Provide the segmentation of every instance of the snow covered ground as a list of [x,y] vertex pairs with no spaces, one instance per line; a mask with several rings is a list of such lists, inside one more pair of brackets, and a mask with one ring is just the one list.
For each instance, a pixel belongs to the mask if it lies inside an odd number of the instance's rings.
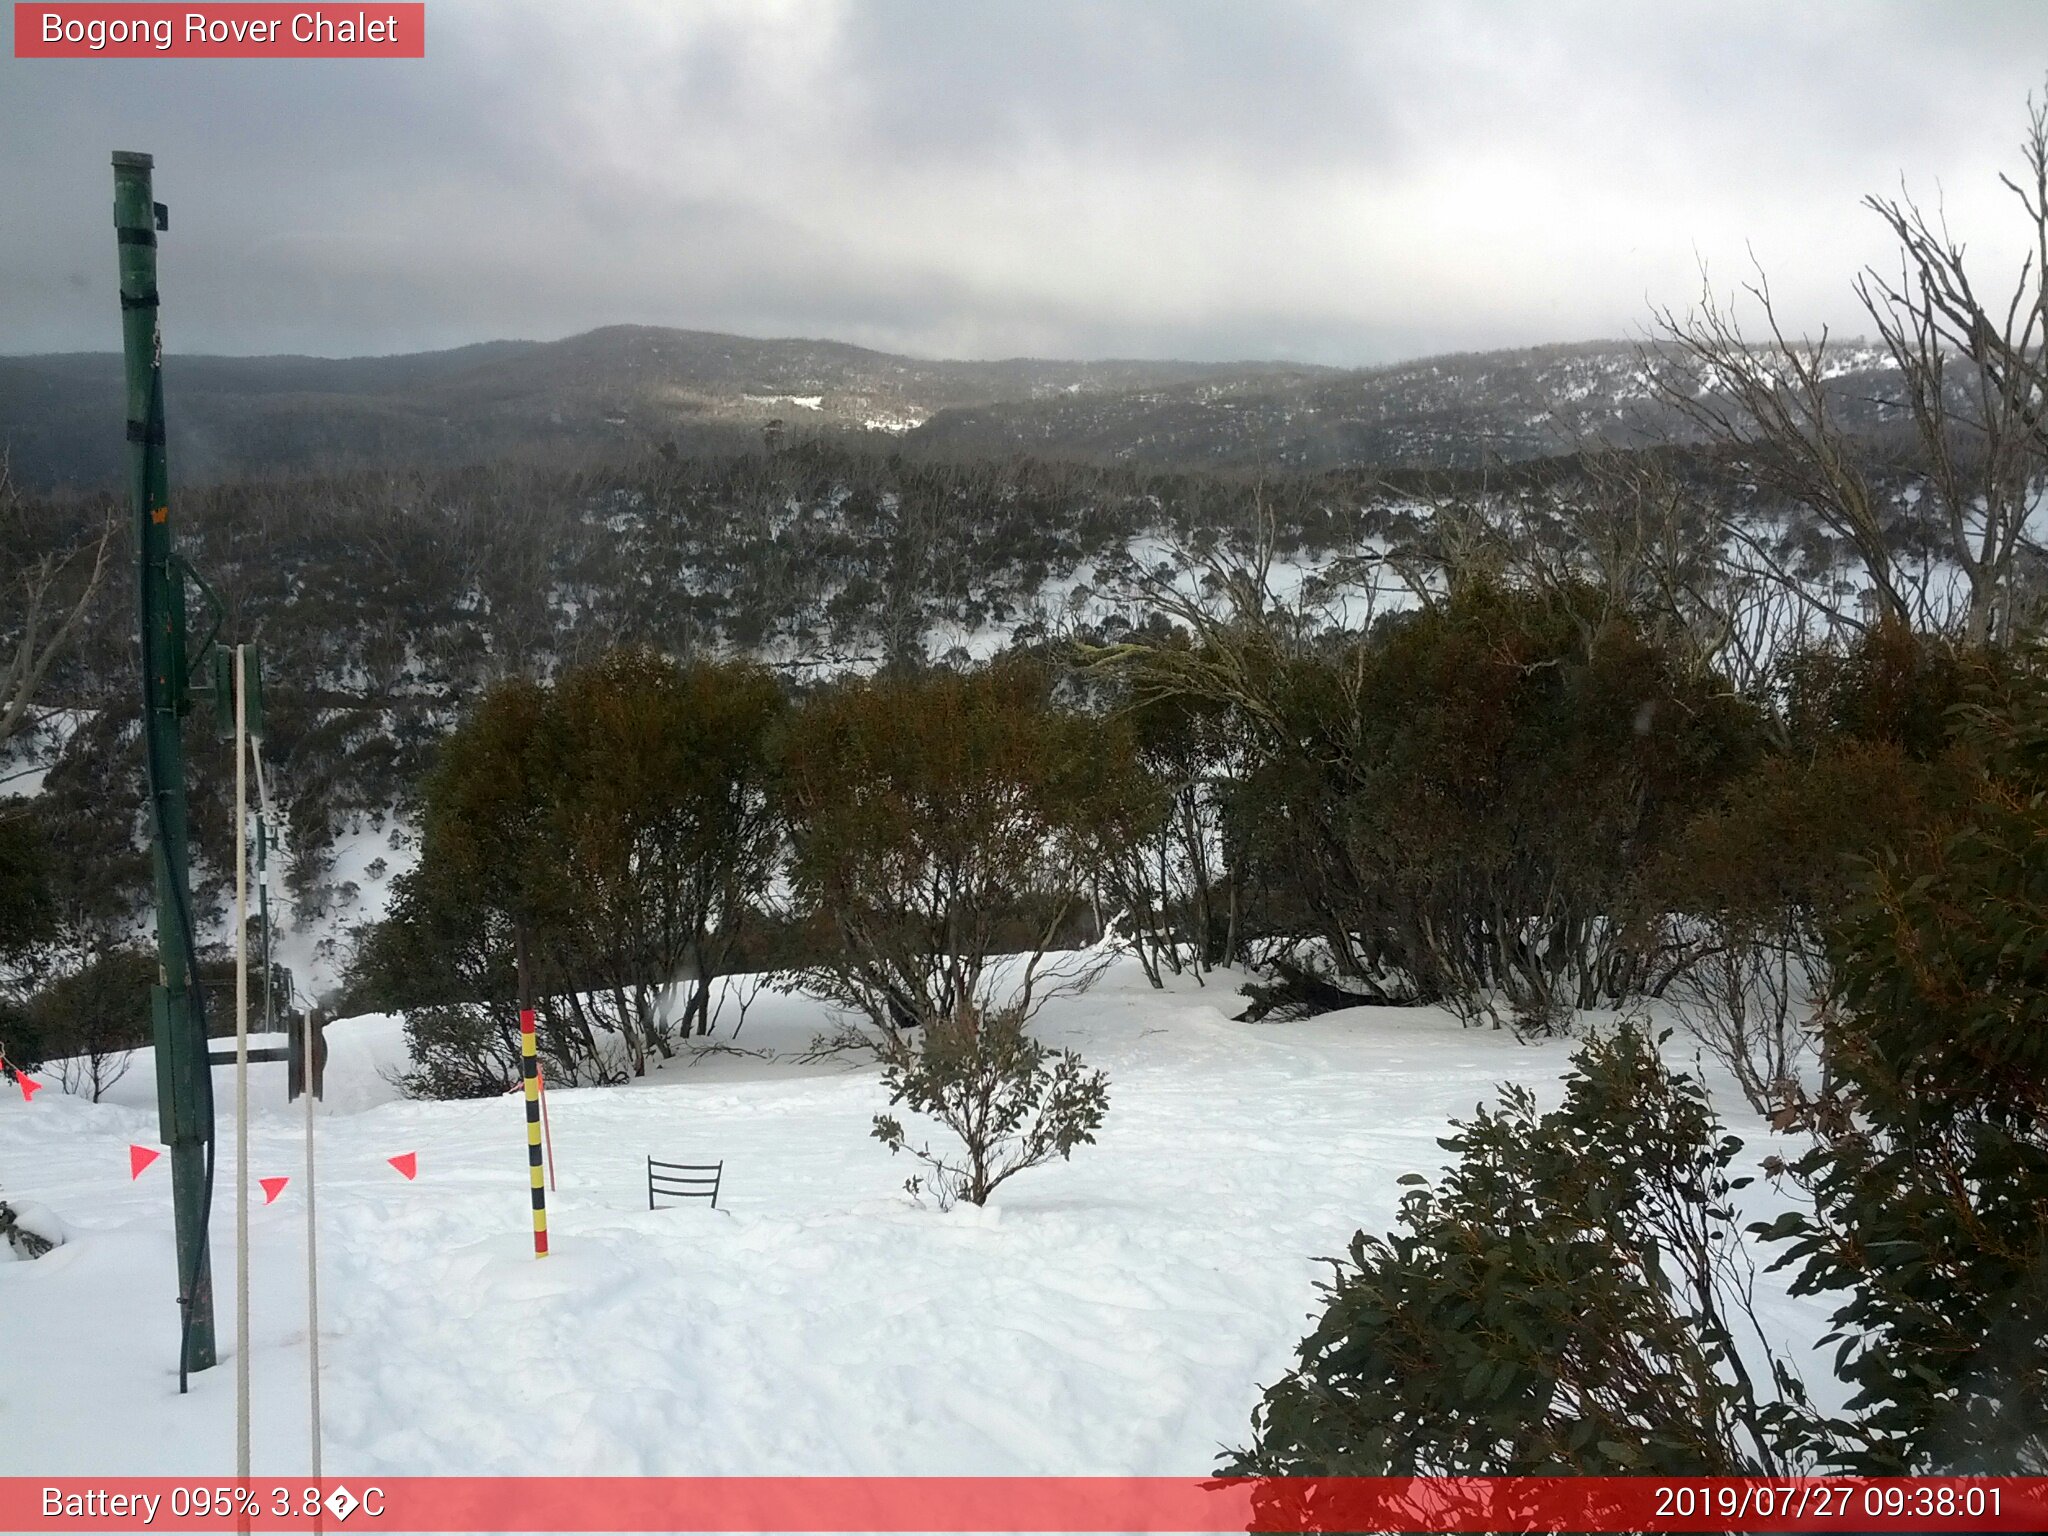
[[[826,1019],[810,1000],[763,994],[737,1044],[773,1054],[681,1058],[640,1084],[548,1095],[560,1188],[550,1200],[551,1258],[532,1257],[521,1102],[405,1103],[379,1074],[403,1053],[395,1019],[338,1023],[319,1133],[323,1390],[328,1474],[1202,1474],[1245,1435],[1261,1386],[1283,1371],[1316,1303],[1317,1255],[1340,1253],[1355,1228],[1388,1226],[1402,1173],[1441,1167],[1437,1136],[1506,1078],[1554,1088],[1570,1046],[1525,1046],[1427,1010],[1360,1009],[1293,1024],[1237,1024],[1231,984],[1156,993],[1122,966],[1084,997],[1053,1002],[1037,1028],[1109,1071],[1112,1106],[1099,1145],[1004,1185],[989,1208],[939,1212],[900,1193],[911,1167],[868,1137],[883,1098],[874,1067],[788,1061]],[[38,1262],[0,1263],[0,1474],[221,1474],[234,1466],[232,1086],[223,1071],[214,1242],[222,1363],[179,1398],[168,1160],[130,1180],[128,1144],[156,1145],[152,1064],[144,1052],[107,1103],[0,1091],[0,1194],[54,1211],[71,1240]],[[285,1106],[281,1065],[253,1069],[250,1178],[292,1177],[277,1203],[251,1212],[255,1472],[304,1473],[307,1463],[303,1117]],[[646,1210],[646,1155],[726,1164],[722,1206]],[[1786,1338],[1818,1335],[1819,1309],[1773,1297],[1768,1320]],[[1717,1099],[1755,1154],[1778,1145],[1724,1092]],[[419,1177],[408,1183],[385,1159],[416,1151]]]

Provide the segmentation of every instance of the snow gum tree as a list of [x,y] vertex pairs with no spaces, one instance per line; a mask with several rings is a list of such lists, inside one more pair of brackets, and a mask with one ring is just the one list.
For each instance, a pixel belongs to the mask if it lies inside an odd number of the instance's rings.
[[515,998],[537,1008],[557,1075],[596,1081],[644,1071],[651,1052],[673,1050],[671,999],[682,988],[681,1027],[708,1033],[711,990],[765,895],[781,843],[769,796],[767,742],[784,703],[767,673],[740,663],[679,664],[648,650],[628,647],[566,672],[553,687],[517,678],[494,687],[448,740],[425,786],[421,865],[399,885],[392,917],[367,943],[357,980],[423,1006],[419,1059],[438,1063],[419,1088],[485,1091],[504,1074]]
[[669,1054],[668,991],[686,989],[680,1022],[685,1033],[710,1033],[712,989],[767,887],[781,842],[769,797],[768,735],[784,706],[781,691],[765,670],[742,664],[708,663],[679,666],[648,650],[628,648],[565,675],[555,690],[563,737],[562,776],[549,823],[573,897],[568,935],[586,974],[609,1000],[610,1020],[629,1045],[636,1074],[644,1068],[647,1047]]
[[111,515],[94,527],[78,529],[64,545],[38,548],[30,530],[31,509],[13,486],[6,455],[0,453],[0,568],[9,572],[0,583],[0,711],[0,746],[35,722],[34,701],[53,664],[65,653],[91,609],[112,554],[115,523]]
[[780,783],[791,846],[790,881],[800,916],[812,928],[817,959],[806,979],[824,995],[864,1017],[885,1037],[910,1028],[1011,1010],[1024,1019],[1049,995],[1092,982],[1103,960],[1097,950],[1077,947],[1106,847],[1129,835],[1141,772],[1127,734],[1113,721],[1055,707],[1043,669],[1015,660],[977,672],[888,677],[845,684],[815,697],[796,714],[784,739]]
[[[1746,330],[1734,298],[1718,298],[1710,287],[1690,314],[1657,313],[1658,345],[1646,358],[1659,398],[1746,474],[1805,509],[1861,566],[1872,615],[1818,599],[1810,582],[1737,522],[1723,529],[1741,556],[1840,624],[1861,633],[1877,622],[1941,629],[1972,645],[2004,642],[2023,632],[2034,599],[2025,584],[2025,558],[2036,546],[2027,526],[2048,474],[2048,436],[2041,413],[2048,301],[2048,101],[2030,101],[2018,175],[2002,175],[2022,254],[2017,271],[1991,275],[1969,260],[1938,205],[1929,210],[1908,193],[1865,200],[1896,243],[1896,266],[1866,268],[1853,285],[1895,378],[1881,386],[1902,439],[1891,452],[1881,452],[1844,427],[1844,405],[1872,383],[1843,379],[1857,367],[1841,346],[1787,332],[1762,271],[1742,290],[1753,319]],[[1962,576],[1960,599],[1951,591],[1950,572]]]
[[1652,981],[1663,958],[1655,925],[1629,921],[1637,872],[1754,749],[1752,710],[1716,682],[1691,674],[1676,651],[1582,582],[1543,588],[1469,575],[1416,611],[1384,615],[1362,632],[1332,629],[1304,638],[1290,616],[1262,605],[1255,571],[1249,598],[1202,624],[1192,645],[1130,642],[1100,654],[1142,701],[1188,699],[1225,711],[1245,738],[1241,766],[1224,804],[1233,886],[1260,897],[1252,925],[1314,942],[1346,986],[1385,1002],[1445,1002],[1465,1016],[1550,1033],[1571,1010],[1615,1003]]

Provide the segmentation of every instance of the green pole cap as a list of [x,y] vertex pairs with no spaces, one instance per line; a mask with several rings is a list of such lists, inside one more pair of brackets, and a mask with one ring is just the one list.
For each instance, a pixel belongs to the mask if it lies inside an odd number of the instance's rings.
[[128,151],[113,151],[112,156],[113,167],[148,170],[153,168],[153,157],[147,153]]

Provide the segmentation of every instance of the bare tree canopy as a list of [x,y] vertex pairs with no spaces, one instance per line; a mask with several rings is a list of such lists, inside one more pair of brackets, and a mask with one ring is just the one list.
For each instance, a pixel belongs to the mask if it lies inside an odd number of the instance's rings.
[[[1859,627],[1871,618],[1944,630],[1973,645],[2005,637],[2018,622],[2017,559],[2032,546],[2026,520],[2048,467],[2048,422],[2043,419],[2048,300],[2041,281],[2048,258],[2048,102],[2030,101],[2021,180],[2002,175],[2027,222],[2028,253],[1998,298],[1985,299],[1939,206],[1930,211],[1909,193],[1865,199],[1898,243],[1897,272],[1866,268],[1852,285],[1896,377],[1885,405],[1910,428],[1910,445],[1902,452],[1859,440],[1842,425],[1844,379],[1856,366],[1824,330],[1813,340],[1787,334],[1762,270],[1740,290],[1760,317],[1761,340],[1744,331],[1732,300],[1719,299],[1709,286],[1692,312],[1657,311],[1652,373],[1659,395],[1712,443],[1730,450],[1761,485],[1806,509],[1853,553],[1869,581],[1869,616],[1832,615]],[[1797,581],[1758,540],[1737,530],[1735,538],[1782,578]],[[1904,524],[1911,524],[1924,553],[1909,559]]]
[[[103,577],[112,541],[113,524],[109,519],[95,535],[25,560],[8,582],[6,608],[0,611],[0,712],[0,745],[35,722],[29,713],[39,685],[80,625]],[[6,459],[0,456],[0,548],[13,543],[27,548],[26,506],[13,487]]]

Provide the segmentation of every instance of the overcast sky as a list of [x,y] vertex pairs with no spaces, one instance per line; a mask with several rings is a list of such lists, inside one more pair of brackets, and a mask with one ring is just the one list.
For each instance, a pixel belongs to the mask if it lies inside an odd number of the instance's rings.
[[1733,283],[1754,250],[1798,324],[1858,330],[1849,278],[1886,249],[1859,196],[1908,184],[1945,205],[1989,275],[2017,260],[2020,233],[1996,172],[2015,167],[2027,96],[2048,76],[2048,5],[2033,3],[1402,4],[1084,0],[644,0],[430,0],[424,62],[32,61],[0,49],[0,354],[117,347],[109,150],[149,150],[174,220],[162,250],[166,345],[185,351],[359,353],[419,350],[499,337],[553,338],[615,321],[840,339],[930,356],[1282,357],[1354,365],[1434,352],[1637,334],[1654,302],[1682,305],[1698,291],[1698,263]]

